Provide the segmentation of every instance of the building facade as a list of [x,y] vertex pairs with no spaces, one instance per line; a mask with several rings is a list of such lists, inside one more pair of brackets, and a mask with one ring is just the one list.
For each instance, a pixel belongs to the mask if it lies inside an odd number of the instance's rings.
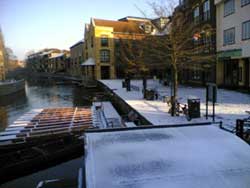
[[217,19],[217,81],[218,85],[226,87],[237,88],[250,88],[250,0],[215,0]]
[[51,73],[67,73],[68,69],[69,71],[70,63],[70,52],[65,50],[60,53],[54,53],[49,57],[48,62],[48,69],[47,71]]
[[121,42],[128,41],[138,41],[144,38],[152,32],[150,25],[150,21],[147,19],[132,17],[126,17],[117,21],[109,20],[98,19],[92,18],[90,24],[85,24],[85,40],[84,44],[85,46],[84,53],[85,61],[82,65],[82,69],[85,79],[95,80],[104,79],[114,79],[119,77],[119,72],[124,67],[120,66],[122,62],[118,59],[120,55],[119,50]]
[[33,72],[44,72],[48,73],[65,72],[68,65],[69,57],[70,56],[69,51],[56,49],[44,49],[37,52],[33,53],[29,55],[28,56],[26,60],[26,65],[29,70]]
[[189,59],[188,54],[184,61],[185,65],[179,68],[179,76],[180,82],[190,84],[200,85],[204,85],[208,82],[216,82],[216,19],[216,8],[214,4],[214,0],[180,0],[179,6],[174,11],[175,16],[179,14],[183,14],[186,19],[185,23],[182,23],[192,28],[190,35],[186,37],[189,42],[187,43],[188,49],[192,53],[191,55],[195,57],[190,60]]
[[81,65],[84,61],[84,41],[80,40],[82,41],[77,42],[77,43],[70,47],[70,66],[69,71],[72,76],[76,76],[78,77],[82,75],[81,66]]

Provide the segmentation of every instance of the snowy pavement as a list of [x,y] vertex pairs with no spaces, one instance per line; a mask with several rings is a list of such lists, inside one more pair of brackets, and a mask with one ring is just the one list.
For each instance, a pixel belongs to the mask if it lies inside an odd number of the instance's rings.
[[[170,106],[166,103],[161,100],[151,101],[143,99],[142,88],[142,80],[134,80],[130,83],[134,86],[140,87],[140,91],[133,91],[127,92],[125,88],[122,88],[122,80],[101,80],[101,82],[107,86],[115,92],[119,96],[129,105],[138,112],[150,122],[154,125],[167,125],[174,124],[193,123],[209,121],[213,121],[210,117],[207,121],[205,117],[205,107],[206,89],[204,88],[191,87],[183,86],[179,86],[178,93],[178,98],[181,103],[187,103],[187,98],[191,96],[200,98],[201,102],[201,118],[195,119],[190,120],[192,121],[187,121],[185,117],[182,115],[178,117],[173,117],[168,113]],[[250,95],[228,90],[222,89],[218,89],[217,93],[216,116],[216,121],[222,121],[224,126],[234,127],[237,119],[249,117],[245,111],[250,110]],[[153,88],[157,90],[162,96],[170,96],[170,88],[161,85],[155,80],[148,80],[148,88]],[[212,112],[212,107],[210,104],[209,110],[209,114],[213,113]]]

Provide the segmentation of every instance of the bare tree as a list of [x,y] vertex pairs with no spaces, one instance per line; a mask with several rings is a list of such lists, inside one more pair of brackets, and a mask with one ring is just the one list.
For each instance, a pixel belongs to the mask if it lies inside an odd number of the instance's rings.
[[[191,66],[189,64],[194,64],[205,61],[210,61],[215,62],[215,54],[210,52],[211,45],[208,44],[211,42],[211,37],[215,32],[212,28],[208,28],[204,31],[197,30],[196,24],[189,21],[192,15],[192,10],[186,10],[175,8],[174,4],[167,0],[165,1],[160,1],[150,2],[149,5],[154,13],[158,17],[169,17],[169,21],[164,29],[164,32],[160,32],[153,37],[151,37],[151,41],[149,40],[150,45],[149,45],[151,52],[151,56],[162,60],[159,64],[171,67],[172,87],[173,92],[171,97],[172,111],[172,116],[176,115],[176,102],[178,94],[178,72],[185,67]],[[208,40],[204,43],[203,40]],[[203,42],[196,42],[201,41]]]
[[0,80],[4,80],[5,78],[5,72],[6,60],[6,56],[4,42],[3,36],[1,28],[0,29]]
[[130,77],[133,76],[139,77],[140,76],[144,76],[147,72],[148,70],[145,64],[144,57],[144,49],[142,48],[143,44],[143,40],[123,39],[121,39],[119,40],[120,44],[120,55],[122,62],[125,66],[125,74]]

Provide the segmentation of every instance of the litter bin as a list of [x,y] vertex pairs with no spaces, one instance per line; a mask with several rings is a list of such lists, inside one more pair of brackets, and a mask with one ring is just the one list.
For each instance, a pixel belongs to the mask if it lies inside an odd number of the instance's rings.
[[189,100],[188,98],[188,114],[190,119],[196,118],[200,118],[200,99],[194,99],[190,98]]
[[125,86],[127,91],[131,91],[131,82],[130,78],[125,78]]

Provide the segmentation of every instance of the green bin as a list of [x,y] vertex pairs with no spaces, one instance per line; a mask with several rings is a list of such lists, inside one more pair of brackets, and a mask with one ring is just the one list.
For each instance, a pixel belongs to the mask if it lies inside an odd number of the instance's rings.
[[196,118],[200,118],[200,99],[188,99],[188,114],[190,119]]

